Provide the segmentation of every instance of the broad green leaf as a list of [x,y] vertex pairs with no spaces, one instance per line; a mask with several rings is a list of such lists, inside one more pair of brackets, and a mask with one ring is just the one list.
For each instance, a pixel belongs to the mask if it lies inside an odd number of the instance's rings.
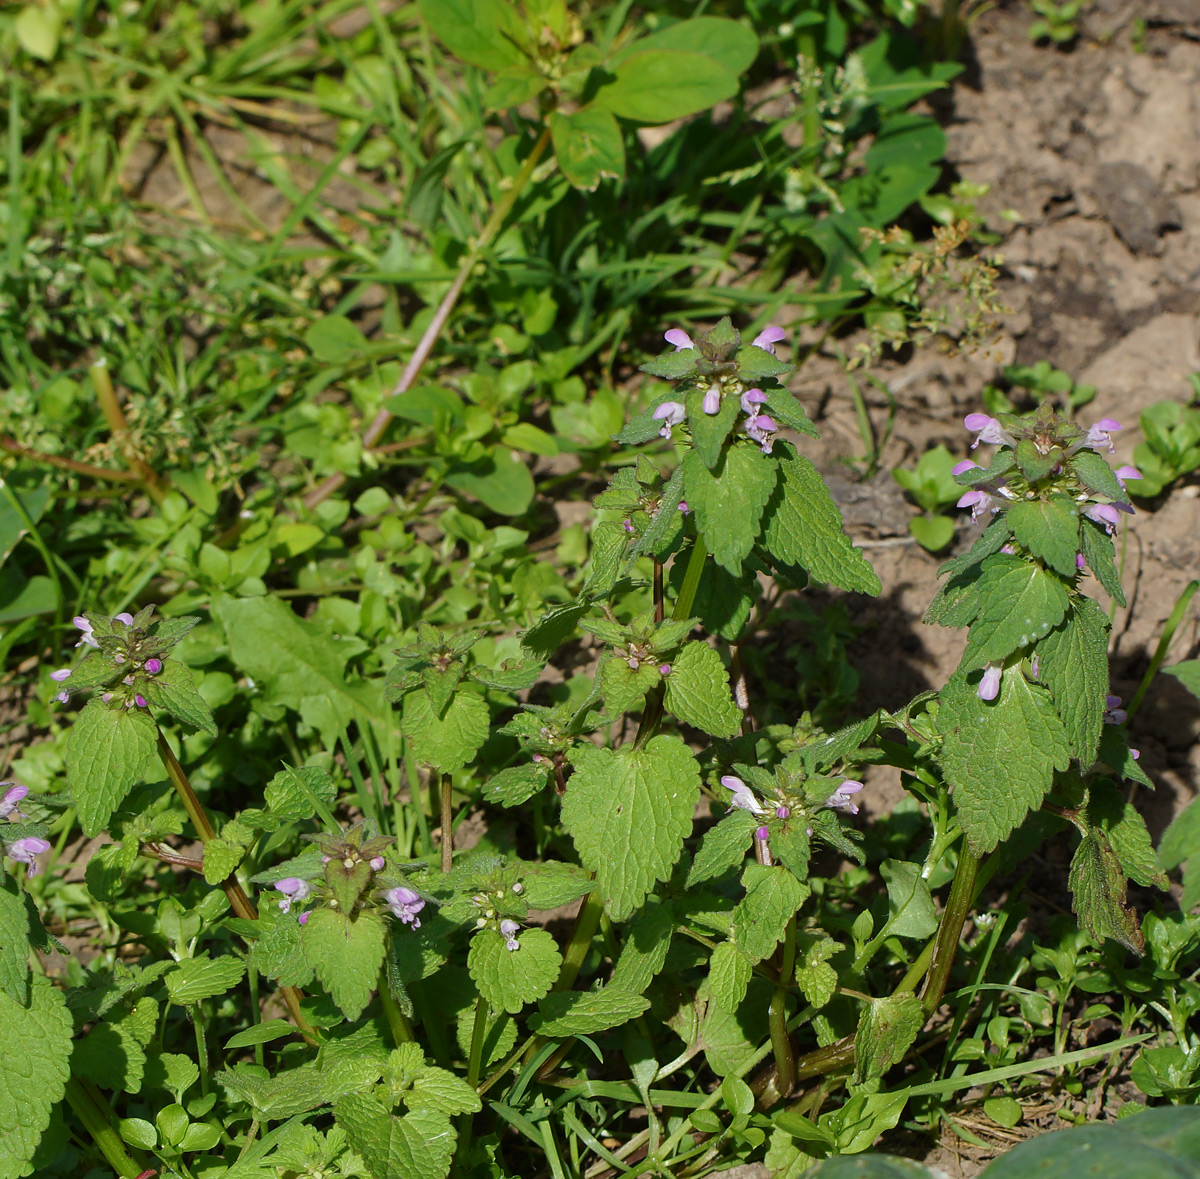
[[359,329],[347,317],[340,315],[329,315],[316,320],[305,332],[305,342],[317,360],[329,364],[340,364],[348,360],[367,345],[368,341]]
[[813,580],[848,590],[877,595],[882,587],[873,569],[843,530],[841,516],[817,470],[807,458],[797,456],[779,461],[780,480],[766,514],[764,545],[771,556],[789,565],[799,565],[808,571]]
[[1070,465],[1076,475],[1089,490],[1115,501],[1127,504],[1130,502],[1128,494],[1108,462],[1103,456],[1088,448],[1084,448],[1077,452],[1070,461]]
[[858,1085],[877,1083],[890,1067],[902,1059],[920,1031],[925,1021],[922,1003],[912,992],[900,992],[884,998],[870,1001],[861,1012],[855,1041],[856,1057],[853,1084]]
[[590,606],[586,603],[576,603],[552,608],[520,637],[522,646],[538,658],[547,659],[574,634],[578,622],[587,612]]
[[500,806],[509,807],[520,805],[547,786],[551,771],[550,763],[542,762],[511,766],[488,778],[483,787],[483,795],[489,801]]
[[520,516],[529,508],[535,493],[534,481],[526,463],[514,452],[504,447],[492,451],[484,458],[469,465],[461,464],[452,467],[445,477],[445,483],[456,490],[477,499],[491,511],[507,516]]
[[763,512],[776,486],[778,466],[775,460],[763,454],[758,447],[743,443],[733,445],[726,451],[724,463],[716,473],[709,470],[696,449],[690,450],[684,460],[684,495],[695,518],[696,525],[716,563],[735,575],[739,574],[759,535]]
[[937,552],[946,547],[953,539],[955,532],[955,521],[945,516],[915,516],[909,522],[910,531],[919,544],[929,552]]
[[616,656],[605,661],[600,675],[607,713],[612,716],[640,709],[644,702],[645,695],[661,678],[656,664],[642,663],[635,669],[631,668],[626,659]]
[[489,70],[501,70],[519,68],[525,64],[525,56],[520,47],[526,35],[514,7],[503,0],[419,0],[419,11],[433,33],[460,61]]
[[1097,759],[1114,770],[1123,779],[1136,782],[1154,790],[1154,783],[1139,766],[1135,751],[1131,749],[1127,735],[1122,726],[1102,725]]
[[628,928],[623,946],[608,987],[640,995],[645,991],[663,969],[674,929],[674,916],[670,904],[647,904]]
[[[259,923],[266,926],[251,948],[249,964],[267,977],[276,981],[282,986],[307,986],[312,980],[313,972],[304,953],[300,938],[301,928],[295,914],[285,915],[276,910],[270,919],[265,912]],[[264,902],[264,911],[268,902]]]
[[143,1047],[133,1035],[122,1027],[106,1022],[95,1024],[85,1038],[75,1043],[71,1061],[71,1070],[74,1075],[89,1079],[103,1089],[113,1092],[137,1093],[142,1087],[147,1058]]
[[981,605],[978,615],[971,628],[970,639],[962,664],[963,670],[971,670],[989,662],[1001,662],[1013,652],[1041,640],[1064,619],[1069,603],[1067,592],[1061,580],[1034,562],[1004,554],[996,554],[984,562],[978,586]]
[[216,996],[225,994],[240,983],[245,972],[245,962],[227,954],[211,960],[206,953],[196,957],[182,960],[164,978],[171,1001],[180,1005],[185,1005]]
[[1068,769],[1071,750],[1066,732],[1046,689],[1030,685],[1015,667],[1004,674],[998,699],[990,703],[979,699],[977,687],[960,672],[955,674],[941,693],[938,727],[943,737],[941,764],[970,847],[978,855],[991,851],[1019,826],[1031,809],[1038,808],[1052,785],[1053,771]]
[[880,871],[886,882],[889,901],[889,931],[896,936],[924,939],[932,935],[937,929],[937,916],[927,881],[921,875],[920,864],[890,859],[882,862]]
[[[696,373],[696,365],[700,357],[697,349],[689,348],[663,353],[641,364],[638,370],[668,380],[681,380]],[[653,418],[653,411],[658,405],[649,407],[642,413],[631,419],[615,437],[616,441],[628,444],[637,444],[658,436],[662,427],[661,421]]]
[[650,1001],[643,996],[622,988],[609,986],[601,989],[585,992],[560,992],[549,995],[539,1001],[539,1013],[531,1017],[529,1024],[531,1030],[549,1038],[561,1038],[582,1034],[593,1034],[620,1026],[642,1014],[650,1005]]
[[210,840],[204,845],[203,858],[203,872],[206,883],[213,885],[219,885],[233,873],[246,853],[246,846],[218,837]]
[[[704,393],[703,389],[694,389],[683,398],[687,409],[687,424],[691,435],[694,450],[709,470],[716,471],[720,464],[730,435],[740,414],[739,400],[732,396],[723,396],[716,414],[708,414],[703,410]],[[684,498],[690,500],[690,494],[685,492]]]
[[1093,575],[1113,600],[1122,607],[1127,604],[1116,565],[1114,544],[1104,528],[1085,517],[1081,520],[1080,535],[1080,547],[1086,563]]
[[680,50],[702,54],[712,58],[736,75],[745,72],[753,62],[758,52],[758,38],[748,25],[726,18],[702,16],[675,23],[660,31],[638,39],[612,55],[608,62],[610,66],[616,65],[634,54],[650,50]]
[[527,1004],[547,995],[558,976],[562,960],[553,936],[543,929],[526,929],[517,934],[518,948],[510,951],[506,938],[493,929],[484,928],[473,936],[468,956],[468,969],[480,993],[493,1009],[506,1011],[515,1015]]
[[435,766],[443,772],[452,772],[461,768],[472,759],[488,737],[489,711],[483,698],[471,691],[462,690],[455,693],[442,717],[436,715],[426,693],[419,691],[410,693],[404,698],[401,729],[411,746],[413,754],[419,762]]
[[143,681],[140,691],[149,703],[162,709],[191,728],[204,731],[216,736],[218,731],[209,706],[197,690],[192,674],[188,668],[176,660],[169,660],[164,663],[161,673]]
[[615,67],[615,81],[599,89],[593,105],[623,118],[649,124],[662,124],[697,113],[737,94],[739,87],[738,76],[710,56],[693,52],[653,49],[632,54]]
[[759,818],[747,810],[738,808],[733,810],[707,831],[692,862],[687,879],[687,887],[692,888],[709,879],[719,876],[736,867],[741,867],[750,844],[752,834],[760,822]]
[[1173,676],[1194,695],[1200,698],[1200,658],[1186,661],[1182,661],[1170,667],[1161,668],[1163,673]]
[[741,879],[747,893],[733,912],[732,931],[737,947],[754,963],[767,958],[782,939],[788,922],[793,918],[809,895],[810,889],[784,868],[750,864],[745,870]]
[[736,735],[741,725],[742,713],[732,698],[727,671],[717,651],[703,642],[688,642],[672,661],[670,674],[665,677],[665,708],[681,721],[716,737],[729,738]]
[[52,61],[58,52],[62,23],[62,11],[58,4],[28,3],[21,9],[13,23],[14,31],[21,48],[32,56],[47,62]]
[[718,944],[709,961],[708,978],[714,1002],[726,1011],[734,1013],[743,1000],[753,972],[753,962],[733,941],[725,941]]
[[698,1039],[703,1046],[707,1063],[716,1075],[723,1078],[741,1066],[767,1036],[767,1019],[772,987],[762,977],[751,978],[744,1000],[734,1012],[727,1011],[712,999],[711,984],[706,980],[702,983],[697,996],[698,1001],[707,1001],[700,1026]]
[[1076,557],[1079,550],[1079,515],[1074,503],[1065,496],[1052,496],[1047,499],[1021,500],[1011,505],[1007,511],[1008,522],[1015,540],[1063,576],[1073,578],[1076,572]]
[[29,1006],[23,1006],[0,992],[0,1041],[4,1046],[4,1056],[0,1064],[0,1179],[15,1179],[32,1174],[31,1159],[50,1120],[52,1108],[61,1100],[69,1074],[68,1062],[72,1049],[73,1022],[62,994],[49,980],[40,976],[32,978]]
[[432,1109],[451,1117],[463,1114],[479,1112],[483,1105],[473,1087],[466,1080],[444,1069],[429,1065],[422,1065],[413,1077],[412,1088],[404,1093],[403,1099],[409,1110]]
[[298,711],[304,721],[320,731],[325,747],[330,749],[351,720],[360,713],[374,720],[382,720],[382,701],[378,684],[357,683],[347,678],[346,661],[362,647],[358,640],[337,639],[302,620],[279,598],[269,596],[258,598],[219,598],[212,603],[212,614],[225,630],[233,662],[263,689],[266,699]]
[[25,1006],[29,1000],[30,972],[29,920],[22,892],[14,877],[7,876],[0,883],[0,991],[18,1005]]
[[1064,622],[1046,636],[1037,646],[1039,680],[1052,692],[1056,709],[1066,728],[1074,756],[1086,770],[1093,763],[1099,745],[1109,676],[1107,650],[1109,625],[1106,615],[1092,599],[1083,599],[1070,610]]
[[1119,862],[1122,871],[1127,878],[1144,887],[1168,888],[1166,877],[1158,867],[1154,847],[1144,819],[1132,802],[1126,801],[1117,787],[1110,780],[1102,779],[1093,783],[1090,789],[1087,810],[1088,821],[1106,837]]
[[99,699],[92,699],[77,716],[66,742],[67,781],[85,834],[92,838],[106,827],[110,817],[129,791],[143,776],[156,750],[157,727],[144,710],[137,708],[111,708]]
[[584,109],[568,115],[552,112],[549,121],[555,153],[562,172],[574,188],[594,192],[602,179],[611,178],[623,183],[625,176],[625,151],[621,130],[613,114],[606,110]]
[[578,746],[570,755],[575,771],[567,786],[561,813],[583,864],[595,873],[612,920],[623,921],[639,908],[656,882],[666,880],[682,851],[684,838],[691,829],[693,812],[699,797],[699,770],[693,754],[679,737],[659,734],[640,749],[628,745],[615,752],[589,745]]
[[1169,871],[1200,854],[1200,799],[1194,799],[1177,815],[1163,834],[1158,851],[1158,864],[1164,870]]
[[349,1020],[357,1019],[370,1000],[384,955],[384,923],[377,913],[364,910],[351,919],[333,909],[319,908],[311,912],[301,931],[301,941],[307,960],[324,987]]
[[602,521],[592,528],[589,566],[583,589],[584,594],[593,599],[602,598],[610,594],[619,576],[629,538],[622,525],[612,521]]
[[232,1036],[224,1044],[225,1051],[229,1051],[270,1042],[293,1035],[296,1031],[295,1026],[285,1019],[277,1018],[262,1022]]
[[1006,515],[1001,515],[991,523],[977,539],[966,553],[943,563],[938,570],[939,577],[946,576],[953,578],[982,563],[985,558],[999,552],[1008,541],[1011,534]]
[[502,444],[513,449],[549,457],[553,457],[559,455],[559,446],[554,437],[538,427],[526,422],[519,422],[506,429],[501,439]]
[[[782,425],[812,437],[820,437],[817,428],[809,418],[798,400],[786,390],[780,389],[767,390],[766,407],[769,415]],[[764,351],[751,346],[740,355]],[[765,352],[768,360],[775,360]]]
[[1068,881],[1073,901],[1073,907],[1083,926],[1098,946],[1106,938],[1112,938],[1136,953],[1142,953],[1144,942],[1136,913],[1126,906],[1126,880],[1119,861],[1102,832],[1092,829],[1084,835],[1072,859]]
[[457,1139],[450,1117],[434,1109],[415,1110],[397,1118],[375,1097],[367,1093],[351,1093],[339,1099],[334,1108],[334,1116],[354,1151],[362,1157],[371,1174],[381,1179],[445,1179],[449,1172]]
[[276,774],[264,787],[264,798],[268,809],[272,816],[282,821],[293,822],[312,818],[316,812],[314,798],[331,807],[336,799],[336,786],[327,770],[313,766],[292,767],[288,766]]
[[798,937],[798,951],[795,969],[795,981],[809,1003],[818,1008],[825,1006],[832,998],[836,990],[838,979],[837,973],[827,960],[839,951],[839,945],[830,938],[818,935],[808,935],[801,933]]
[[[757,575],[752,568],[744,568],[741,577],[736,577],[714,563],[706,568],[698,586],[691,611],[699,620],[704,631],[730,642],[736,642],[741,636],[760,594],[760,588]],[[672,564],[669,582],[677,597],[682,586],[687,563],[682,556]]]

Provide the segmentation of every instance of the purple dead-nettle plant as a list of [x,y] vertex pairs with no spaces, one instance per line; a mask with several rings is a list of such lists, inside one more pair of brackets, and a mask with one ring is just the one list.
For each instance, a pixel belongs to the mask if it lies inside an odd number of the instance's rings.
[[1110,454],[1115,452],[1115,447],[1111,438],[1111,434],[1123,430],[1123,424],[1115,419],[1103,418],[1090,427],[1083,444],[1095,450],[1107,450]]
[[282,894],[282,898],[278,902],[279,909],[285,913],[289,913],[293,903],[303,903],[312,893],[311,885],[305,880],[294,877],[286,877],[276,882],[274,888]]
[[755,337],[751,345],[757,347],[775,356],[775,344],[782,342],[786,338],[787,332],[779,326],[769,325]]
[[1122,699],[1119,695],[1106,695],[1105,710],[1103,717],[1104,723],[1112,725],[1123,725],[1127,719],[1127,711],[1121,708]]
[[664,422],[659,432],[661,437],[669,440],[672,436],[672,431],[674,427],[682,423],[686,417],[686,409],[681,403],[673,401],[666,401],[655,408],[652,415],[653,419]]
[[410,925],[413,930],[419,929],[421,925],[418,914],[425,908],[426,902],[416,891],[405,886],[397,886],[387,891],[384,895],[388,907],[399,922]]
[[675,347],[676,352],[694,348],[694,343],[688,334],[680,328],[672,328],[664,333],[664,338]]
[[971,446],[972,451],[982,443],[1014,446],[1017,440],[1001,425],[998,419],[982,413],[971,413],[964,418],[964,425],[968,430],[976,433],[976,437]]
[[48,840],[34,836],[28,836],[5,845],[5,854],[14,860],[27,864],[27,875],[30,879],[39,873],[39,866],[36,856],[50,850],[51,845]]
[[988,664],[978,686],[978,696],[985,701],[993,701],[998,697],[1002,679],[1003,670],[1000,665]]
[[734,775],[723,775],[720,780],[721,785],[732,792],[729,810],[740,809],[746,810],[756,815],[761,815],[766,813],[764,808],[746,783]]
[[506,941],[506,948],[511,952],[520,949],[520,944],[517,936],[520,930],[520,925],[514,920],[505,918],[499,922],[499,931]]
[[18,809],[18,805],[28,794],[28,788],[23,785],[14,784],[12,781],[0,782],[0,786],[9,788],[0,796],[0,818],[8,818],[11,822],[24,817]]
[[842,782],[834,793],[825,802],[825,807],[854,815],[859,814],[859,808],[853,797],[865,787],[861,781],[847,779]]

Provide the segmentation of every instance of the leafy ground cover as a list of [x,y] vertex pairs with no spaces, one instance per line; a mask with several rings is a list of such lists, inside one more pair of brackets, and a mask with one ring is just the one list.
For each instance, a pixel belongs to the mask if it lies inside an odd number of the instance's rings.
[[[778,1175],[836,1174],[843,1156],[952,1134],[985,1150],[1046,1126],[1195,1101],[1198,831],[1185,810],[1155,851],[1128,783],[1151,786],[1127,737],[1159,666],[1194,691],[1194,662],[1176,660],[1192,597],[1184,594],[1127,709],[1110,697],[1110,603],[1123,603],[1124,507],[1147,507],[1195,469],[1192,408],[1146,409],[1138,475],[1107,459],[1114,432],[1088,384],[1032,362],[975,394],[976,467],[962,428],[896,478],[922,509],[911,530],[925,548],[953,552],[928,621],[971,633],[931,691],[880,693],[853,668],[861,598],[893,589],[846,533],[845,496],[812,465],[819,405],[792,392],[835,364],[868,481],[887,465],[901,398],[883,378],[906,349],[987,338],[999,312],[983,189],[946,175],[947,136],[928,108],[956,75],[964,26],[906,5],[748,3],[687,15],[671,7],[451,0],[409,6],[265,5],[29,6],[4,13],[7,129],[0,367],[5,385],[0,601],[8,735],[1,1017],[22,1048],[5,1067],[0,1119],[11,1174],[366,1175],[704,1174],[750,1162]],[[1145,1115],[1112,1128],[1175,1148],[1177,1128]],[[946,512],[959,504],[993,524],[976,540]],[[875,784],[890,771],[904,797],[881,807]]]

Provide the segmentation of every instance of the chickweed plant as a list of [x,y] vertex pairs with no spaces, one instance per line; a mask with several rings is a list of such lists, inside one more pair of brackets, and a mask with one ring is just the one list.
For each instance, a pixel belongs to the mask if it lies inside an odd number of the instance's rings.
[[[787,384],[806,357],[854,321],[871,337],[850,367],[899,344],[983,333],[993,270],[969,251],[969,217],[931,237],[889,227],[936,186],[945,135],[910,104],[956,73],[862,4],[758,2],[745,13],[776,22],[761,39],[746,19],[539,0],[425,0],[392,13],[368,4],[356,33],[330,31],[352,4],[154,7],[145,22],[98,4],[31,6],[0,18],[0,37],[42,89],[8,78],[7,257],[0,336],[8,469],[0,486],[0,649],[18,665],[23,743],[0,788],[0,1175],[207,1179],[504,1179],[709,1174],[761,1160],[773,1175],[837,1174],[890,1130],[1017,1126],[1036,1087],[1101,1095],[1151,1034],[1129,1075],[1150,1102],[1187,1106],[1197,1091],[1200,923],[1182,914],[1135,913],[1128,887],[1165,888],[1164,867],[1200,862],[1190,818],[1158,861],[1131,788],[1150,786],[1108,684],[1108,617],[1093,594],[1124,601],[1113,545],[1137,471],[1109,466],[1115,420],[1080,425],[1052,408],[967,416],[975,456],[913,483],[931,513],[951,499],[987,526],[949,562],[926,622],[969,631],[961,665],[944,685],[855,720],[844,607],[805,605],[806,588],[876,596],[883,588],[805,449],[817,428]],[[195,175],[238,193],[204,135],[209,122],[242,135],[291,208],[282,227],[222,237]],[[124,169],[155,134],[197,222],[191,247],[117,198]],[[1073,915],[1026,932],[1021,880],[1038,849],[1066,848]],[[278,115],[327,119],[332,153],[307,193],[263,136]],[[1183,1158],[1193,1110],[1166,1108],[1098,1131],[1143,1153]],[[807,629],[795,694],[768,683],[781,619]],[[786,61],[787,116],[760,120],[744,84]],[[344,218],[324,191],[341,174],[376,203]],[[1061,1135],[1035,1141],[1046,1174],[1065,1174],[1070,1150]],[[899,776],[908,798],[868,824],[885,773]],[[868,1155],[855,1174],[918,1174],[915,1165]],[[786,303],[800,318],[787,329],[766,322]],[[668,346],[634,370],[656,333]],[[302,222],[324,245],[292,240]]]

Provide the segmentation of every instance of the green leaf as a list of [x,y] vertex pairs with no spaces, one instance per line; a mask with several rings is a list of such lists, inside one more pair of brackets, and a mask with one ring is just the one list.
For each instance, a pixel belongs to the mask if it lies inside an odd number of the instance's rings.
[[955,532],[955,523],[951,518],[943,516],[915,516],[909,522],[909,529],[913,536],[923,548],[932,553],[943,549],[953,540]]
[[84,833],[92,838],[106,827],[110,817],[129,791],[142,777],[156,750],[157,727],[143,709],[112,708],[95,698],[78,715],[66,741],[67,779]]
[[855,1039],[856,1054],[853,1084],[860,1085],[878,1082],[890,1067],[902,1059],[924,1024],[925,1018],[922,1002],[912,992],[900,992],[884,998],[872,1000],[862,1010]]
[[[276,981],[282,986],[308,986],[314,974],[301,945],[301,927],[295,916],[281,914],[276,907],[275,915],[254,943],[250,955],[250,964],[262,974]],[[265,912],[259,923],[265,925],[268,919]]]
[[564,797],[562,815],[583,864],[594,873],[613,921],[623,921],[639,908],[656,882],[666,880],[680,855],[699,796],[699,770],[693,754],[679,737],[659,734],[640,749],[626,745],[616,752],[582,744],[569,755],[575,768]]
[[483,796],[492,803],[507,807],[520,805],[547,786],[551,771],[549,762],[511,766],[488,778],[483,787]]
[[598,91],[593,104],[620,117],[648,124],[662,124],[700,112],[736,95],[739,89],[738,77],[714,59],[704,54],[683,51],[650,49],[632,54],[615,67],[615,80]]
[[[677,381],[695,375],[697,361],[701,358],[695,347],[663,353],[641,364],[638,370],[666,380]],[[634,418],[615,436],[615,440],[627,444],[639,444],[659,435],[663,423],[653,418],[653,410],[658,407],[656,403]]]
[[555,153],[563,174],[572,186],[583,191],[595,191],[602,179],[610,178],[622,183],[625,177],[625,151],[621,130],[613,114],[606,110],[584,109],[568,115],[552,112],[549,121]]
[[149,703],[163,709],[176,719],[193,728],[216,736],[218,731],[209,706],[197,689],[190,670],[176,660],[167,660],[159,674],[142,680],[138,688]]
[[225,994],[240,983],[245,972],[245,963],[240,959],[226,954],[213,960],[205,953],[196,957],[182,960],[164,978],[171,1002],[184,1005]]
[[1107,650],[1109,626],[1107,617],[1096,602],[1085,598],[1071,609],[1063,623],[1045,637],[1037,646],[1039,680],[1053,693],[1056,709],[1066,728],[1074,756],[1086,770],[1093,763],[1099,746],[1109,675]]
[[75,1043],[71,1061],[71,1068],[74,1075],[89,1079],[103,1089],[113,1092],[137,1093],[142,1087],[147,1058],[143,1047],[129,1031],[112,1023],[102,1022],[95,1025],[85,1038]]
[[671,672],[665,679],[665,708],[682,722],[693,726],[715,737],[728,738],[735,736],[740,729],[742,713],[732,698],[727,671],[717,651],[703,642],[690,642],[685,645],[671,663]]
[[204,845],[203,856],[203,872],[206,883],[213,885],[219,885],[233,873],[246,853],[245,846],[219,837],[210,840]]
[[547,659],[574,634],[577,624],[590,607],[587,603],[575,603],[570,605],[554,607],[520,637],[521,645],[537,658]]
[[349,1020],[356,1020],[369,1002],[384,955],[384,923],[377,913],[362,910],[352,920],[332,909],[320,908],[312,911],[301,931],[301,941],[307,960],[327,992]]
[[1076,572],[1076,556],[1079,549],[1079,515],[1074,503],[1064,496],[1053,496],[1047,499],[1023,500],[1014,503],[1007,511],[1008,522],[1015,539],[1032,553],[1065,577],[1073,578]]
[[1129,496],[1106,459],[1091,449],[1085,448],[1077,452],[1070,461],[1070,465],[1076,475],[1089,490],[1114,501],[1129,504]]
[[1081,520],[1080,537],[1080,548],[1089,569],[1112,599],[1120,606],[1127,605],[1116,566],[1114,545],[1104,528],[1085,517]]
[[1102,832],[1090,829],[1083,837],[1071,863],[1068,882],[1072,895],[1073,907],[1083,926],[1098,945],[1107,937],[1117,941],[1136,953],[1142,953],[1144,941],[1136,914],[1125,905],[1126,881],[1119,861]]
[[603,598],[610,594],[619,576],[629,538],[622,525],[612,521],[602,521],[593,527],[591,535],[591,549],[588,570],[582,593],[592,599]]
[[809,1003],[818,1008],[825,1006],[832,998],[836,991],[838,980],[837,971],[826,961],[840,950],[839,944],[827,937],[802,934],[798,935],[799,950],[795,968],[795,981]]
[[[782,425],[814,438],[819,437],[819,431],[809,418],[798,400],[786,390],[780,389],[766,390],[767,397],[766,408],[769,415]],[[761,352],[761,349],[752,347],[743,351],[742,356],[746,351]]]
[[57,4],[43,5],[39,3],[29,3],[22,8],[12,25],[21,48],[32,56],[47,62],[52,61],[58,52],[62,21],[62,12]]
[[488,736],[489,712],[486,702],[472,691],[462,690],[454,694],[442,718],[436,715],[425,692],[411,692],[404,698],[401,729],[411,746],[412,752],[419,762],[432,765],[447,773],[460,769],[471,761]]
[[29,1163],[50,1121],[52,1108],[62,1099],[69,1074],[68,1062],[72,1049],[73,1022],[62,995],[47,978],[33,977],[28,1008],[14,1001],[9,995],[0,993],[0,1041],[4,1046],[4,1059],[0,1067],[0,1179],[13,1179],[33,1173]]
[[1176,816],[1162,836],[1157,857],[1159,866],[1164,870],[1169,871],[1195,856],[1200,855],[1200,799],[1194,799]]
[[743,863],[753,832],[759,824],[759,818],[747,810],[738,808],[732,811],[706,832],[691,865],[686,884],[689,889],[712,878],[720,876]]
[[262,1022],[232,1036],[224,1043],[224,1050],[229,1051],[271,1042],[295,1034],[296,1028],[288,1020],[277,1018]]
[[1102,726],[1099,747],[1097,755],[1098,760],[1109,766],[1123,779],[1136,782],[1154,790],[1154,783],[1141,768],[1129,745],[1128,738],[1122,727],[1107,724]]
[[662,561],[675,546],[682,532],[682,518],[679,507],[683,497],[683,468],[680,464],[663,487],[659,504],[650,523],[643,533],[630,557],[631,564],[636,555],[650,553]]
[[531,1030],[549,1038],[562,1038],[582,1034],[593,1034],[620,1026],[637,1017],[649,1008],[651,1002],[643,996],[622,988],[610,986],[587,992],[559,992],[539,1000],[539,1013],[531,1017],[529,1024]]
[[927,881],[922,877],[920,864],[888,859],[880,864],[880,871],[886,882],[889,901],[889,932],[895,936],[924,939],[932,935],[937,929],[937,917]]
[[708,979],[714,1001],[725,1011],[734,1012],[744,999],[747,987],[753,974],[753,962],[733,941],[719,943],[709,960]]
[[956,577],[978,565],[987,557],[999,552],[1008,541],[1011,533],[1007,523],[1006,515],[1001,515],[990,524],[972,545],[968,552],[943,563],[938,570],[939,577],[943,576]]
[[474,1088],[467,1081],[444,1069],[429,1065],[422,1065],[417,1071],[410,1088],[402,1098],[410,1110],[432,1109],[451,1117],[463,1114],[479,1112],[483,1106]]
[[501,70],[522,67],[525,63],[525,55],[519,47],[525,36],[520,20],[512,6],[502,0],[419,0],[419,11],[433,34],[461,61],[489,70]]
[[759,448],[748,444],[734,444],[726,453],[724,464],[716,475],[708,469],[697,450],[689,451],[684,460],[684,496],[694,514],[696,525],[716,563],[735,575],[740,574],[743,562],[750,553],[759,535],[763,512],[776,486],[778,467],[774,460],[763,454]]
[[1090,823],[1107,838],[1125,876],[1143,887],[1167,888],[1167,879],[1157,865],[1154,847],[1144,819],[1132,803],[1124,799],[1114,783],[1103,779],[1092,784],[1089,794],[1087,816]]
[[767,511],[764,544],[771,556],[789,565],[800,565],[808,571],[813,580],[848,590],[877,595],[882,587],[872,567],[843,531],[841,515],[814,465],[802,455],[779,462],[781,477]]
[[[692,612],[699,619],[703,630],[731,642],[735,642],[740,638],[761,591],[755,570],[751,567],[744,567],[741,576],[735,576],[714,563],[705,569],[694,598]],[[683,553],[673,562],[669,577],[669,583],[677,596],[682,587],[687,564]]]
[[608,987],[641,995],[662,971],[674,930],[674,915],[670,904],[646,904],[628,930],[623,947]]
[[997,554],[984,562],[978,586],[981,603],[980,611],[971,628],[970,639],[962,664],[963,670],[969,670],[990,662],[1001,662],[1014,651],[1039,641],[1064,619],[1069,603],[1066,588],[1058,578],[1035,563],[1016,556]]
[[644,703],[645,693],[661,679],[656,665],[649,663],[640,663],[636,670],[630,667],[626,659],[616,656],[606,660],[601,671],[601,680],[606,708],[609,715],[615,716],[621,713],[640,709]]
[[1200,658],[1186,661],[1182,661],[1170,667],[1165,667],[1161,669],[1163,673],[1173,676],[1189,691],[1200,699]]
[[402,1117],[394,1117],[377,1098],[366,1093],[351,1093],[339,1099],[334,1108],[334,1116],[354,1151],[361,1156],[371,1174],[381,1179],[445,1179],[449,1172],[457,1137],[449,1117],[434,1109],[413,1110]]
[[[687,421],[694,449],[709,470],[715,471],[720,464],[729,437],[740,413],[739,400],[732,396],[723,396],[717,414],[706,414],[703,409],[704,390],[694,388],[684,398],[687,410]],[[690,491],[685,493],[684,498],[690,500]]]
[[726,18],[703,16],[677,22],[659,31],[637,40],[613,54],[609,60],[610,65],[617,65],[633,54],[650,50],[679,50],[702,54],[717,61],[733,74],[739,75],[750,67],[758,53],[758,38],[746,24]]
[[328,771],[316,766],[305,766],[296,768],[288,766],[276,774],[264,787],[264,797],[268,810],[274,818],[284,822],[296,822],[312,818],[316,812],[315,798],[331,808],[336,798],[336,787]]
[[504,1010],[515,1015],[528,1003],[539,1000],[549,992],[558,976],[562,960],[553,937],[544,929],[524,929],[517,937],[519,949],[507,949],[507,939],[494,929],[484,928],[473,937],[468,955],[468,968],[481,996],[496,1010]]
[[504,448],[491,451],[486,457],[472,463],[452,466],[445,477],[445,483],[456,490],[477,499],[491,511],[508,516],[520,516],[529,508],[535,493],[534,480],[526,464],[514,451]]
[[810,889],[784,868],[750,864],[741,877],[747,893],[733,912],[732,931],[737,946],[753,962],[758,962],[768,957],[783,938],[787,923],[793,918],[809,895]]
[[1004,674],[998,699],[990,703],[979,699],[976,684],[970,684],[961,672],[954,675],[940,695],[941,704],[937,723],[943,739],[940,761],[970,847],[978,855],[991,851],[1022,822],[1030,810],[1038,808],[1052,785],[1053,771],[1069,768],[1070,747],[1065,728],[1055,712],[1048,691],[1028,683],[1015,667]]
[[212,614],[225,630],[233,662],[262,688],[267,700],[297,710],[304,721],[320,731],[326,749],[332,747],[343,730],[359,714],[382,722],[382,702],[378,686],[354,681],[346,675],[346,661],[362,647],[358,640],[340,640],[299,619],[284,602],[273,596],[254,598],[219,598],[212,603]]
[[305,332],[305,342],[317,360],[329,364],[340,364],[348,360],[365,347],[368,343],[365,336],[347,317],[340,315],[327,315],[315,321]]
[[29,923],[24,896],[15,878],[6,876],[0,884],[0,991],[18,1005],[25,1006],[29,1001],[30,972],[29,959]]

